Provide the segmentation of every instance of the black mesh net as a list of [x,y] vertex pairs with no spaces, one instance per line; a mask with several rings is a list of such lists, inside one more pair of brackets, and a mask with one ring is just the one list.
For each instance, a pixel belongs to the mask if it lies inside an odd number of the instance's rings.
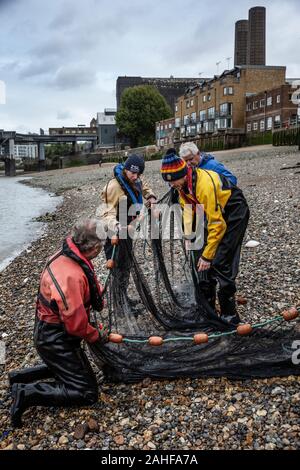
[[[186,251],[182,240],[176,238],[176,216],[171,211],[170,220],[170,234],[165,241],[162,232],[162,216],[153,221],[149,216],[143,221],[144,230],[150,230],[151,224],[155,223],[158,236],[154,239],[120,240],[114,255],[117,265],[112,270],[107,283],[107,307],[95,317],[95,322],[101,322],[109,325],[110,331],[118,333],[124,337],[121,344],[109,342],[102,346],[91,344],[90,349],[96,363],[103,369],[107,379],[111,381],[134,382],[147,378],[206,377],[252,378],[278,376],[295,375],[300,373],[300,366],[293,361],[295,340],[300,340],[300,329],[297,322],[286,323],[280,316],[254,328],[250,336],[239,336],[236,332],[236,328],[220,318],[197,289],[198,275],[195,270],[193,259],[194,253]],[[210,340],[204,344],[195,344],[192,337],[201,332],[208,334]],[[152,346],[147,342],[150,336],[159,336],[164,340],[161,346]],[[171,192],[160,201],[168,205],[172,204]]]

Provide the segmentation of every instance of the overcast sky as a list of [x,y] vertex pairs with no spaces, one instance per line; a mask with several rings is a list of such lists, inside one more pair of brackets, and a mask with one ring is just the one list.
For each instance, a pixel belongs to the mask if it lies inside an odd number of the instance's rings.
[[170,77],[186,77],[211,76],[217,72],[216,62],[221,61],[220,72],[227,67],[226,57],[232,57],[230,66],[233,66],[234,46],[234,23],[240,19],[248,19],[248,8],[259,5],[267,7],[267,65],[287,65],[287,77],[300,77],[299,51],[300,37],[300,0],[268,0],[261,3],[245,0],[234,1],[214,0],[127,0],[52,0],[48,2],[37,0],[0,0],[0,79],[6,84],[6,104],[0,104],[0,129],[38,132],[40,127],[47,129],[54,126],[88,124],[93,116],[106,107],[115,107],[115,85],[118,75]]

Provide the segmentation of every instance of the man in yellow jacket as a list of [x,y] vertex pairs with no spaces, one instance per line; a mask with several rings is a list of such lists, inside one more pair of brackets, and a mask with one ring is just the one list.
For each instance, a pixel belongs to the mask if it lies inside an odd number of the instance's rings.
[[174,153],[165,156],[162,163],[161,172],[163,179],[179,192],[179,202],[183,210],[184,235],[189,239],[193,232],[196,212],[200,206],[203,209],[207,224],[206,237],[203,248],[196,253],[198,276],[197,282],[199,286],[200,295],[214,310],[216,297],[216,284],[220,284],[218,294],[222,319],[236,325],[240,320],[237,313],[235,299],[236,285],[235,281],[238,271],[242,243],[249,219],[249,208],[242,191],[231,183],[228,179],[212,171],[188,167],[185,161]]
[[156,202],[156,196],[146,181],[142,176],[145,166],[144,160],[141,156],[133,154],[128,157],[124,164],[118,164],[114,169],[114,177],[105,186],[101,194],[102,206],[100,213],[101,220],[108,232],[108,238],[104,248],[107,259],[111,259],[113,248],[110,238],[116,232],[125,234],[126,239],[120,240],[117,250],[116,257],[116,268],[113,272],[116,280],[120,288],[120,294],[123,298],[122,300],[134,306],[135,302],[127,296],[127,292],[129,280],[131,264],[131,259],[132,241],[127,229],[130,225],[138,216],[143,204],[143,199],[147,200],[145,204],[149,207]]

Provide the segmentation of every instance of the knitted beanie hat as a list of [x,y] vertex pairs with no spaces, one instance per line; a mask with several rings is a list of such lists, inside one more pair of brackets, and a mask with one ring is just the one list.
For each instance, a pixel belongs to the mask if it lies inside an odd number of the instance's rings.
[[162,178],[168,182],[175,181],[184,177],[187,173],[187,165],[185,161],[174,153],[168,154],[164,156],[162,163],[161,170]]
[[140,156],[135,154],[131,154],[127,159],[124,164],[124,168],[129,171],[133,173],[137,173],[141,174],[144,172],[145,164],[144,159]]

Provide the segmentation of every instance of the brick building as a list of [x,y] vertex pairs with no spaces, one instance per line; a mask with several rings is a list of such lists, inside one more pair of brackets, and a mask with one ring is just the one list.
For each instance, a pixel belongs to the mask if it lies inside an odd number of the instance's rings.
[[156,144],[158,148],[162,148],[171,147],[174,145],[174,135],[175,117],[168,119],[162,121],[156,122]]
[[182,96],[177,100],[175,108],[175,124],[174,141],[181,141],[203,134],[214,133],[222,131],[233,130],[240,133],[245,133],[245,116],[246,96],[252,95],[270,89],[278,87],[285,84],[285,78],[286,68],[279,66],[239,66],[218,76],[199,85],[192,87]]
[[293,93],[295,91],[290,84],[286,84],[246,97],[246,133],[254,133],[268,131],[278,128],[285,127],[289,127],[297,123],[297,112],[298,106],[292,102]]

